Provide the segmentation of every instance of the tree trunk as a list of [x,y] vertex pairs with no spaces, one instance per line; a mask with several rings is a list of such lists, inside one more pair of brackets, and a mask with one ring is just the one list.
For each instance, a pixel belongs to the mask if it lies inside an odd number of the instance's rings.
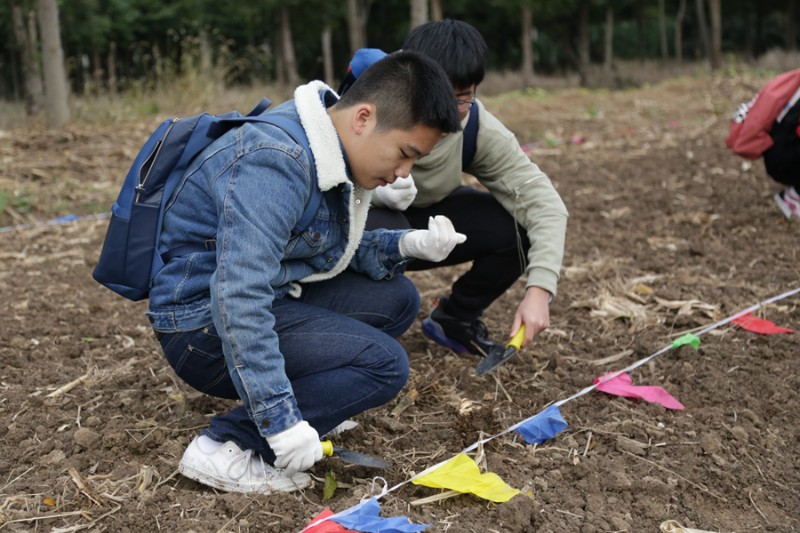
[[722,67],[721,38],[722,31],[721,20],[721,0],[709,0],[709,7],[711,23],[711,66],[712,70],[718,70]]
[[579,59],[581,64],[580,68],[585,70],[590,65],[590,46],[589,23],[589,0],[581,0],[579,6]]
[[366,47],[366,11],[363,0],[348,0],[348,18],[349,40],[352,56],[357,50]]
[[411,0],[410,5],[410,30],[428,21],[428,0]]
[[47,128],[57,128],[61,126],[69,119],[68,96],[63,51],[61,43],[58,7],[56,0],[38,0],[37,9],[44,67],[45,106],[47,114]]
[[441,4],[441,0],[431,0],[431,19],[437,21],[441,21],[443,18],[443,13]]
[[211,79],[212,75],[213,57],[209,33],[205,28],[201,28],[198,36],[199,44],[200,59],[199,66],[200,73],[204,78]]
[[282,52],[284,60],[284,66],[286,74],[286,80],[289,86],[293,88],[299,85],[300,76],[299,75],[295,52],[294,48],[288,7],[285,6],[281,8],[281,34]]
[[682,25],[686,10],[686,0],[679,0],[679,6],[675,18],[674,41],[676,63],[680,66],[682,63]]
[[332,44],[332,29],[330,25],[326,24],[323,29],[321,36],[321,42],[323,59],[324,75],[324,80],[327,85],[334,88],[334,70]]
[[109,42],[109,47],[107,59],[108,85],[109,91],[115,95],[118,89],[116,73],[116,52],[117,46],[115,41]]
[[18,0],[11,0],[11,8],[14,34],[20,49],[20,59],[24,80],[24,98],[26,114],[30,116],[37,114],[41,107],[43,91],[42,89],[41,74],[34,49],[36,44],[35,39],[35,33],[30,36]]
[[711,57],[711,47],[709,38],[708,27],[706,20],[704,0],[695,0],[695,3],[697,15],[698,28],[700,36],[700,40],[702,45],[704,56],[709,61]]
[[286,70],[284,64],[283,46],[282,42],[279,38],[276,43],[275,63],[276,85],[284,87],[288,85],[286,77]]
[[612,4],[611,0],[607,0],[606,5],[605,24],[604,47],[604,72],[609,75],[613,70],[614,59],[613,46],[614,20],[613,4]]
[[786,48],[790,51],[796,51],[797,49],[796,15],[796,0],[788,0],[786,23]]
[[532,24],[533,14],[530,0],[523,0],[522,7],[522,26],[521,39],[522,61],[522,75],[523,87],[529,87],[533,86],[534,65],[532,40],[533,36],[532,29]]
[[103,87],[103,69],[100,52],[95,46],[92,52],[92,58],[93,68],[92,75],[93,85],[92,89],[94,94],[99,94]]
[[665,61],[668,59],[668,44],[667,40],[666,17],[664,0],[658,0],[658,8],[659,30],[660,44],[662,60]]
[[635,13],[637,32],[637,36],[638,52],[640,63],[644,64],[647,56],[646,51],[645,11],[645,5],[640,2],[636,4]]

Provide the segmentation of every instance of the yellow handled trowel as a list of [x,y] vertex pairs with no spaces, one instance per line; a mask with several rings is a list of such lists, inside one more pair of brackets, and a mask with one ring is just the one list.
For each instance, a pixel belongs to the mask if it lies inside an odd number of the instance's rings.
[[330,440],[321,441],[324,456],[330,457],[335,455],[342,460],[349,463],[367,467],[384,469],[390,467],[391,463],[373,456],[334,446]]
[[525,326],[523,323],[513,337],[506,345],[505,348],[498,346],[494,349],[480,362],[476,368],[476,374],[482,375],[491,371],[508,360],[518,352],[523,344],[525,333]]

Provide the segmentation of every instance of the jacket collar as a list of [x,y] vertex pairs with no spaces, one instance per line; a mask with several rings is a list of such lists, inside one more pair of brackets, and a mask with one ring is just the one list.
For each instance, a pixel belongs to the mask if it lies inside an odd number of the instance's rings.
[[323,100],[328,91],[335,96],[334,92],[322,81],[313,81],[296,89],[294,96],[296,108],[310,145],[314,158],[319,188],[323,192],[328,191],[342,184],[351,184],[348,201],[349,224],[346,247],[337,263],[328,272],[318,272],[302,279],[303,282],[318,281],[331,278],[344,270],[348,265],[355,254],[363,235],[372,192],[361,187],[348,178],[347,167],[339,137],[327,113]]
[[335,95],[331,89],[324,83],[320,81],[313,81],[297,88],[294,94],[295,104],[303,127],[306,132],[314,158],[319,188],[324,192],[349,181],[346,165],[338,135],[327,113],[323,100],[323,95],[329,91]]

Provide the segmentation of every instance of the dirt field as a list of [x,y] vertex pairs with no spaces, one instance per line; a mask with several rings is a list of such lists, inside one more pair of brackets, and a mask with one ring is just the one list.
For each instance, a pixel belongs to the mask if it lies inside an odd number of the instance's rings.
[[[760,160],[749,167],[723,147],[733,105],[748,99],[764,80],[700,77],[679,79],[640,89],[614,93],[573,91],[490,98],[487,106],[505,119],[560,190],[571,213],[561,291],[552,305],[552,328],[492,376],[475,376],[476,359],[457,357],[426,341],[416,325],[402,340],[409,353],[413,375],[397,400],[357,418],[361,426],[337,438],[340,445],[390,459],[395,466],[381,473],[390,487],[455,454],[484,435],[493,435],[590,385],[595,377],[625,367],[669,345],[677,337],[715,323],[765,299],[795,289],[800,281],[799,224],[785,222],[770,198],[779,187],[766,177]],[[254,497],[214,492],[175,473],[184,448],[212,414],[231,405],[196,393],[178,381],[164,360],[144,318],[145,303],[131,304],[94,283],[90,277],[104,235],[105,221],[83,219],[70,223],[41,225],[0,233],[0,289],[4,322],[0,339],[0,531],[100,531],[298,532],[322,509],[345,510],[371,492],[373,471],[328,458],[314,466],[315,486],[299,494]],[[501,505],[465,495],[420,504],[441,491],[407,484],[380,499],[384,516],[404,515],[434,532],[657,532],[666,519],[705,531],[800,531],[800,334],[762,336],[725,324],[701,336],[700,348],[672,348],[632,373],[633,383],[662,386],[687,407],[681,412],[592,391],[560,407],[569,427],[554,439],[534,448],[512,433],[492,441],[483,449],[486,468],[524,493]],[[0,219],[4,227],[71,213],[84,215],[111,203],[131,158],[154,121],[76,127],[52,134],[36,127],[0,134],[0,190],[17,191]],[[423,297],[422,317],[447,289],[458,269],[411,274]],[[497,336],[506,332],[523,288],[521,283],[491,307],[484,318]],[[800,298],[792,295],[757,312],[784,328],[800,329]],[[322,479],[332,470],[340,486],[330,500],[322,501]]]

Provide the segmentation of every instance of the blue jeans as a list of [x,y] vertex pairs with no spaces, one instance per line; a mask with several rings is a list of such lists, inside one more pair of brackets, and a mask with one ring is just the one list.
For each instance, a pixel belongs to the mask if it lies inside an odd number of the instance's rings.
[[[385,403],[395,397],[407,381],[409,370],[407,354],[396,338],[403,334],[416,319],[420,305],[419,295],[411,281],[401,274],[389,280],[376,281],[362,275],[347,271],[330,280],[304,285],[301,298],[275,299],[272,312],[276,319],[275,328],[285,362],[285,371],[304,419],[323,435],[348,418]],[[167,360],[179,377],[195,389],[215,397],[240,399],[229,375],[220,340],[211,324],[198,330],[160,335],[160,341]],[[233,441],[242,448],[258,451],[268,463],[274,462],[274,456],[243,405],[213,418],[204,434],[219,442]]]

